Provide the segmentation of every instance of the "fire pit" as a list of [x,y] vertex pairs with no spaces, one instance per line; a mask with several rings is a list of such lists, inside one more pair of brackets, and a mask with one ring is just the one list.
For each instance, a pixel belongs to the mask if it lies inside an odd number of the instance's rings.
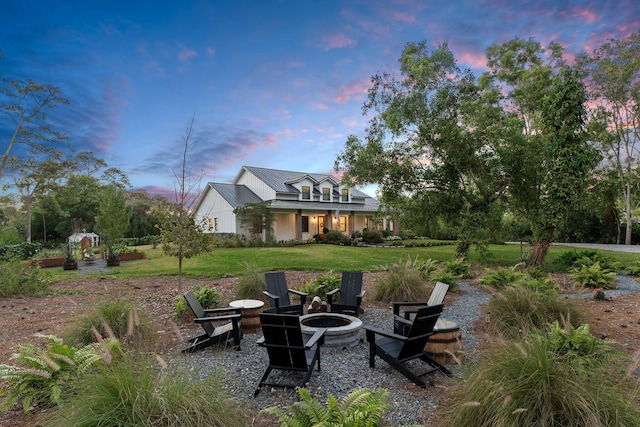
[[357,345],[360,339],[360,332],[362,325],[362,321],[355,317],[337,313],[315,313],[301,316],[300,320],[303,336],[308,339],[320,328],[327,328],[324,346],[333,348],[350,347]]

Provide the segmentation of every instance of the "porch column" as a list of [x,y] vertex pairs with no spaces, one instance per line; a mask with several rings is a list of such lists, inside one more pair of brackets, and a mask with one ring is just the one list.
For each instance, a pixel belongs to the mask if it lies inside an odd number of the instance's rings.
[[348,235],[350,238],[353,234],[355,225],[355,212],[351,211],[348,217],[347,230]]
[[325,227],[329,229],[329,230],[333,230],[334,228],[333,223],[333,219],[332,210],[328,210],[327,213],[326,217],[328,218],[328,226],[326,222],[325,223]]
[[302,210],[298,209],[297,213],[295,214],[296,232],[296,240],[301,241],[302,239]]

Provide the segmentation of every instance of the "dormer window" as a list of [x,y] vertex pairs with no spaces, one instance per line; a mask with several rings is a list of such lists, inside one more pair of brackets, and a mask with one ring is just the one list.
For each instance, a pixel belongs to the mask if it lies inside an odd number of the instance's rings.
[[330,201],[331,199],[330,197],[331,189],[327,187],[323,187],[325,188],[322,188],[322,200],[325,201]]
[[302,194],[301,196],[302,200],[310,200],[311,197],[309,196],[311,195],[310,186],[302,186]]
[[342,189],[341,192],[341,201],[344,202],[348,202],[349,200],[349,190],[347,189]]

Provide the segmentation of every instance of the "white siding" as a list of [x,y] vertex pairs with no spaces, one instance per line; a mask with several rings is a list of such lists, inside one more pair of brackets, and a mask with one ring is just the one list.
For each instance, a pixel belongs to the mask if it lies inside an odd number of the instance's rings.
[[[201,202],[198,210],[195,215],[196,219],[205,221],[209,219],[211,223],[212,229],[205,232],[218,233],[237,233],[235,215],[232,206],[222,198],[218,192],[211,188],[207,193],[205,197]],[[218,229],[214,230],[215,222],[215,218],[218,218]]]
[[282,240],[286,241],[296,239],[296,234],[295,214],[285,214],[279,213],[275,215],[275,220],[273,224],[274,234],[274,238],[279,241]]
[[251,173],[244,171],[237,179],[234,184],[244,185],[250,189],[259,197],[263,200],[276,200],[276,194],[274,190],[261,180]]

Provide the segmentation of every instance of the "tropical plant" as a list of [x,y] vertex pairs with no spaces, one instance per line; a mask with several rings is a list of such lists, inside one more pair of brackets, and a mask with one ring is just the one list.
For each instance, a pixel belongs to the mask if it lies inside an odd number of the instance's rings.
[[262,412],[273,414],[277,416],[281,427],[308,426],[317,425],[342,427],[379,426],[385,412],[394,409],[388,402],[391,393],[383,389],[374,390],[366,389],[356,389],[339,401],[329,393],[326,407],[316,399],[312,398],[307,388],[299,388],[298,393],[300,400],[285,409],[274,407],[266,408]]
[[513,343],[502,342],[481,353],[479,364],[454,389],[442,423],[443,427],[469,425],[482,427],[520,425],[557,426],[636,426],[640,419],[639,392],[637,381],[624,373],[625,367],[623,363],[627,356],[613,349],[611,341],[597,339],[590,334],[586,324],[574,329],[567,323],[561,328],[559,322],[554,322],[546,333],[535,331],[525,336],[523,342]]
[[103,337],[107,337],[120,340],[124,344],[141,349],[154,346],[157,341],[157,333],[149,316],[144,312],[135,309],[131,300],[127,298],[106,298],[101,301],[92,309],[71,324],[64,335],[65,341],[72,345],[86,345],[98,341]]
[[317,296],[326,301],[326,295],[329,291],[340,288],[341,284],[341,276],[333,271],[329,271],[326,274],[318,276],[305,283],[305,289],[310,299]]
[[48,425],[57,426],[153,426],[213,426],[224,427],[245,426],[249,424],[245,414],[238,404],[222,391],[220,374],[208,372],[205,376],[195,372],[190,373],[168,367],[164,360],[153,354],[127,352],[119,361],[101,367],[73,383],[73,394],[66,404],[63,411],[56,411],[48,421]]
[[[219,292],[214,288],[212,288],[207,285],[201,286],[196,284],[193,288],[193,292],[196,297],[204,309],[215,308],[220,307],[221,299]],[[176,305],[172,314],[176,317],[187,317],[191,313],[188,304],[182,295],[178,297]]]
[[479,279],[480,283],[495,289],[501,289],[519,282],[524,278],[525,274],[518,270],[523,264],[517,264],[511,268],[485,269],[485,275]]
[[598,288],[611,289],[615,288],[615,281],[616,273],[602,268],[598,260],[589,265],[585,263],[578,267],[576,267],[570,270],[570,276],[584,287],[593,288]]
[[0,391],[0,395],[5,397],[0,406],[0,410],[4,411],[9,409],[22,398],[22,411],[27,412],[37,406],[42,407],[60,406],[68,396],[68,387],[71,381],[84,374],[94,365],[102,360],[109,361],[114,353],[119,351],[119,343],[115,340],[105,340],[99,343],[94,343],[78,349],[64,344],[63,340],[52,335],[36,334],[36,337],[42,337],[47,339],[47,348],[43,350],[35,345],[27,344],[19,345],[19,352],[11,357],[17,361],[17,366],[0,364],[0,378],[3,382]]

